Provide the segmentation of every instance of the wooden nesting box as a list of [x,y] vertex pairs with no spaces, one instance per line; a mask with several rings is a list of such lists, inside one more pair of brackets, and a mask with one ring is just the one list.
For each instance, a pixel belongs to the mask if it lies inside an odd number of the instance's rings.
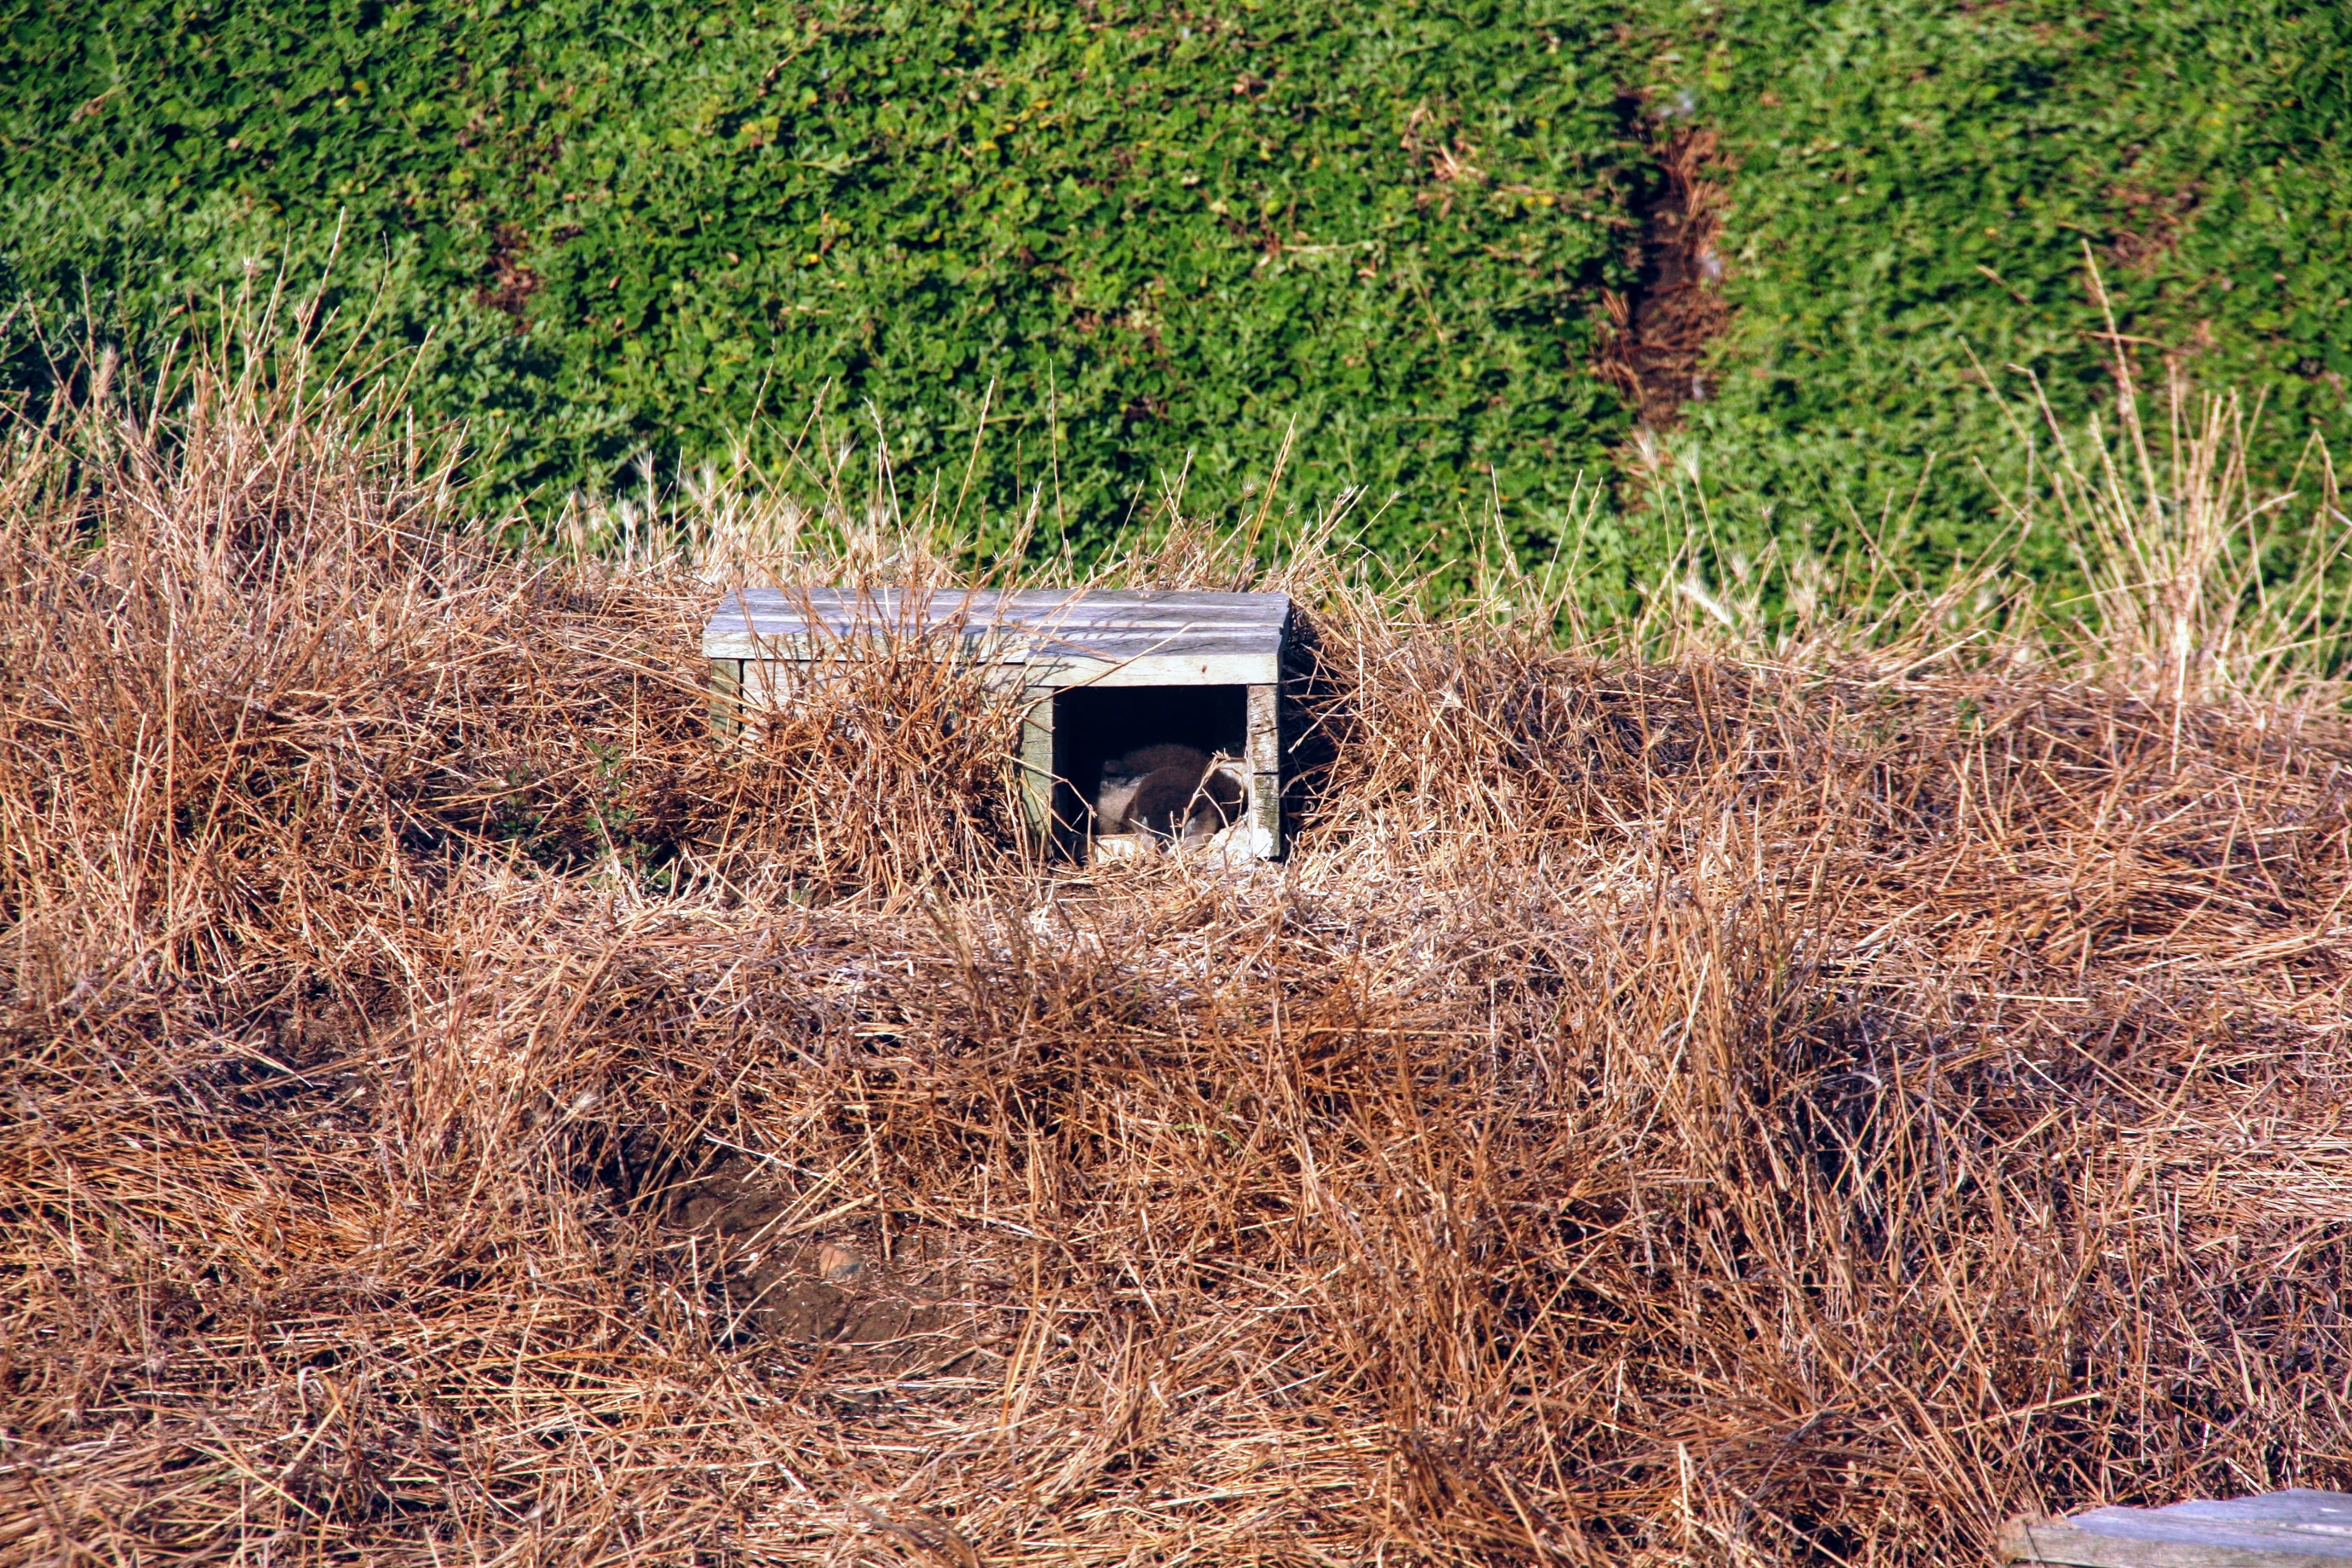
[[747,589],[730,592],[709,621],[703,637],[715,695],[723,707],[753,712],[794,686],[779,676],[838,656],[844,645],[880,638],[943,644],[1006,682],[1019,682],[1029,699],[1018,760],[1028,816],[1036,832],[1065,852],[1084,853],[1108,772],[1145,747],[1177,745],[1214,757],[1243,785],[1242,820],[1221,837],[1231,853],[1268,860],[1281,854],[1282,742],[1278,697],[1293,615],[1283,595],[1189,592]]

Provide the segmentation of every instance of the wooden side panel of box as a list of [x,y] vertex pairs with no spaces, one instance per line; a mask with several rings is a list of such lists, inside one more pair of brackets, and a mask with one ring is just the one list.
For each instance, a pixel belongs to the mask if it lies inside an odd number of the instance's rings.
[[710,729],[713,738],[727,741],[741,733],[743,720],[742,707],[743,660],[731,658],[716,658],[709,661]]
[[[1257,858],[1276,859],[1283,853],[1281,707],[1278,683],[1248,684],[1244,766],[1248,775],[1249,852]],[[1065,671],[1055,668],[1031,671],[1046,681],[1027,685],[1016,767],[1024,820],[1041,844],[1052,844],[1055,834],[1056,775],[1055,700]],[[807,670],[798,660],[709,659],[711,733],[719,740],[742,735],[750,710],[774,707],[787,669]]]
[[1283,850],[1280,710],[1278,684],[1260,683],[1247,687],[1246,764],[1251,774],[1249,806],[1254,853],[1264,859],[1278,859]]
[[1054,688],[1033,685],[1027,689],[1017,766],[1024,815],[1031,833],[1040,845],[1051,845],[1055,832],[1055,807],[1057,790]]

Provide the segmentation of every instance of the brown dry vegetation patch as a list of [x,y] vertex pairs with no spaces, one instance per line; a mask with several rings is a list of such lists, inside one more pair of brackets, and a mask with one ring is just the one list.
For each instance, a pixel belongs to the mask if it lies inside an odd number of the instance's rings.
[[1149,865],[1087,879],[1024,862],[993,760],[1006,716],[916,648],[886,650],[763,737],[711,744],[694,636],[709,595],[690,578],[512,561],[447,532],[442,489],[351,432],[222,395],[164,440],[110,426],[77,467],[22,446],[7,480],[1,616],[0,1554],[17,1561],[1406,1562],[1954,1563],[1983,1553],[2002,1514],[2109,1498],[2347,1481],[2347,744],[2277,711],[2153,708],[2041,670],[1897,657],[1599,662],[1519,632],[1427,623],[1295,572],[1326,661],[1316,713],[1332,744],[1288,865],[1223,876]]
[[528,325],[528,300],[542,286],[541,278],[523,258],[530,249],[528,237],[520,226],[503,222],[493,227],[485,277],[475,291],[475,300],[481,306],[510,316],[520,331]]
[[2195,221],[2204,195],[2194,183],[2169,193],[2152,192],[2127,181],[2111,186],[2107,195],[2119,205],[2126,217],[2105,249],[2114,263],[2145,277],[2153,275]]
[[1717,143],[1714,132],[1685,127],[1664,133],[1657,148],[1660,184],[1635,209],[1640,221],[1636,282],[1628,295],[1605,297],[1611,327],[1599,366],[1601,374],[1622,387],[1636,405],[1643,426],[1654,431],[1673,427],[1684,405],[1709,395],[1702,374],[1708,347],[1728,324],[1729,308],[1721,292],[1724,264],[1718,248],[1724,193],[1717,176]]

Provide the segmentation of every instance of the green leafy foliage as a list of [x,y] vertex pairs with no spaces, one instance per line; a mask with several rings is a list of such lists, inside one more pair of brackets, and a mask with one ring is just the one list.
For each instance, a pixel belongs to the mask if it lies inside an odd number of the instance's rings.
[[[1861,536],[1929,575],[1999,531],[1993,488],[2020,481],[2025,462],[1977,367],[2016,394],[2037,376],[2064,418],[2111,398],[2105,319],[2084,292],[2085,254],[2101,267],[2128,351],[2262,397],[2263,478],[2292,476],[2314,430],[2342,441],[2352,360],[2352,12],[2322,4],[2063,5],[2053,0],[1717,4],[1710,0],[1203,5],[1046,4],[382,4],[377,0],[19,0],[0,26],[0,381],[36,398],[85,343],[126,342],[139,363],[243,290],[327,276],[335,331],[408,352],[420,413],[463,421],[494,494],[541,502],[744,452],[789,483],[798,461],[872,473],[878,429],[902,473],[958,478],[988,409],[971,518],[1003,533],[1034,504],[1044,545],[1091,550],[1169,488],[1201,512],[1247,510],[1292,428],[1284,504],[1318,508],[1354,485],[1375,547],[1468,551],[1496,500],[1524,556],[1559,546],[1578,479],[1616,477],[1620,504],[1576,526],[1603,597],[1656,572],[1684,542],[1684,509],[1658,506],[1622,461],[1633,416],[1601,375],[1603,292],[1638,287],[1638,213],[1661,183],[1654,149],[1682,125],[1718,134],[1727,332],[1669,446],[1699,470],[1717,553],[1856,554]],[[2048,582],[2070,570],[2059,539],[2030,541],[2026,560]]]
[[[344,309],[437,348],[419,391],[434,410],[465,418],[508,489],[608,487],[641,450],[693,461],[749,437],[772,459],[821,397],[835,445],[884,426],[901,466],[961,459],[991,403],[980,483],[1004,512],[1031,498],[1091,544],[1167,483],[1205,506],[1237,500],[1297,424],[1290,477],[1319,499],[1349,486],[1411,498],[1379,526],[1412,534],[1505,496],[1538,528],[1626,427],[1620,402],[1591,372],[1599,289],[1625,279],[1628,163],[1607,9],[1597,5],[1233,6],[1205,15],[1131,5],[407,5],[86,1],[17,17],[4,140],[14,279],[56,322],[89,306],[99,335],[151,336],[187,302],[291,253],[313,264],[331,242],[391,267],[377,300],[346,261]],[[37,382],[41,362],[20,336],[11,374]]]
[[[1727,199],[1723,244],[1734,327],[1717,346],[1714,399],[1686,409],[1688,439],[1727,536],[1829,542],[1909,510],[1913,525],[1890,544],[1929,567],[1984,546],[2001,522],[1987,481],[2020,483],[2023,459],[1978,370],[2030,402],[2032,373],[2066,419],[2113,400],[2108,324],[2086,286],[2086,258],[2096,265],[2144,382],[2161,386],[2166,359],[2209,385],[2239,387],[2268,403],[2254,456],[2274,482],[2291,478],[2315,429],[2343,447],[2352,355],[2352,9],[2326,5],[2148,4],[2095,9],[2047,0],[1907,5],[1839,1],[1684,9],[1651,73],[1722,137]],[[2047,536],[2026,544],[2044,577],[2065,571],[2065,542]]]

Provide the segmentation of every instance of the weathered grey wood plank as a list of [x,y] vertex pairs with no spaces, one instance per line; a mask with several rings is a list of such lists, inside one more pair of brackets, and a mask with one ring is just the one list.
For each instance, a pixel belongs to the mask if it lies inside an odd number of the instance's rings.
[[1274,683],[1252,684],[1247,690],[1246,739],[1247,765],[1251,772],[1249,802],[1253,852],[1263,858],[1277,858],[1282,852],[1281,785],[1282,752],[1279,727],[1279,689]]
[[875,621],[911,620],[927,626],[958,618],[1023,624],[1050,617],[1059,624],[1082,626],[1100,621],[1122,622],[1150,617],[1188,621],[1206,619],[1236,625],[1278,624],[1286,613],[1286,597],[1274,594],[1077,589],[988,590],[941,589],[912,591],[891,588],[858,590],[752,586],[731,591],[722,611],[753,619],[804,620],[811,615],[835,627]]
[[1999,1548],[2004,1561],[2087,1568],[2342,1568],[2352,1560],[2352,1495],[2296,1489],[2256,1497],[2224,1500],[2196,1500],[2157,1509],[2110,1507],[2088,1510],[2060,1521],[2013,1521],[2004,1531]]
[[2003,1563],[2057,1565],[2066,1568],[2341,1568],[2347,1558],[2338,1553],[2316,1554],[2303,1551],[2277,1551],[2137,1541],[2096,1534],[2062,1525],[2013,1523],[2003,1534],[2000,1551]]
[[710,726],[713,737],[725,738],[740,733],[742,723],[742,660],[730,658],[709,660]]
[[896,591],[742,589],[727,595],[706,626],[703,642],[706,658],[800,662],[861,656],[864,647],[921,638],[952,638],[962,644],[958,656],[988,663],[1024,666],[1024,685],[1249,684],[1276,681],[1292,606],[1281,595],[1041,591],[945,591],[916,595]]
[[1019,763],[1019,783],[1024,809],[1031,833],[1040,844],[1049,843],[1053,836],[1056,782],[1055,762],[1054,704],[1049,691],[1033,688],[1028,695],[1033,699],[1024,713]]

